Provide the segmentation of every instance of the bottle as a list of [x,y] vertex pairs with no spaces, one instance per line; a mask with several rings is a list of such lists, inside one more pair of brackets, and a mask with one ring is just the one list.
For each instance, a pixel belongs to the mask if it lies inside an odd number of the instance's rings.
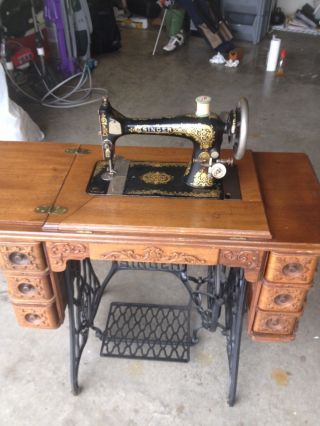
[[286,56],[286,49],[282,49],[280,54],[280,58],[279,65],[276,72],[276,76],[280,77],[284,75],[284,63]]
[[280,50],[281,40],[274,35],[270,43],[270,46],[268,54],[266,71],[272,72],[276,71],[278,62],[279,54]]

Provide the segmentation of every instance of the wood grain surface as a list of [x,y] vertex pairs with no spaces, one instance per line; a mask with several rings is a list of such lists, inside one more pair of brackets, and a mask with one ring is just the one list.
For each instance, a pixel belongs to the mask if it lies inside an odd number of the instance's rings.
[[307,243],[312,248],[319,247],[320,239],[320,186],[309,159],[305,154],[299,153],[255,153],[254,156],[264,203],[267,213],[269,226],[274,242],[291,243],[288,245],[295,245],[299,243]]
[[67,173],[74,159],[73,155],[65,153],[65,149],[70,148],[76,148],[78,145],[62,144],[56,144],[45,142],[0,142],[0,226],[5,224],[16,225],[23,224],[23,228],[33,226],[40,226],[45,222],[47,215],[35,213],[35,208],[40,205],[53,205]]
[[[147,239],[151,233],[169,241],[175,229],[174,242],[178,244],[198,240],[232,244],[240,247],[279,248],[285,252],[301,250],[301,253],[320,254],[320,187],[309,160],[304,153],[253,153],[259,184],[258,194],[256,185],[240,188],[250,205],[239,209],[239,202],[228,200],[228,211],[223,211],[222,207],[210,205],[204,200],[179,200],[173,208],[168,208],[162,200],[149,198],[146,202],[128,197],[119,204],[119,197],[115,197],[112,203],[104,198],[94,197],[95,201],[84,190],[96,159],[100,157],[100,146],[84,146],[91,150],[91,154],[81,156],[64,153],[66,148],[78,148],[76,144],[58,144],[43,142],[0,142],[0,227],[3,240],[20,238],[44,240],[61,238],[61,232],[79,240],[96,241],[107,238],[106,229],[114,242],[115,234],[124,239],[129,236],[128,229],[136,229],[141,238]],[[130,150],[131,160],[188,161],[192,151],[187,149],[119,147],[118,153],[122,155]],[[70,210],[62,220],[51,215],[35,213],[34,208],[40,204],[53,204],[57,199],[66,203]],[[263,220],[264,212],[259,200],[261,194],[272,239],[266,240],[267,227]],[[68,173],[73,182],[66,190],[60,191]],[[244,161],[240,161],[238,165],[243,176],[249,173]],[[231,229],[231,223],[237,221],[238,232]],[[142,235],[147,222],[149,231]],[[248,237],[249,227],[253,232]],[[77,212],[75,205],[82,208]],[[91,205],[95,205],[92,214]],[[78,164],[74,169],[71,164]]]
[[[57,204],[68,208],[68,213],[62,216],[51,215],[44,226],[44,230],[84,230],[88,232],[108,232],[118,230],[148,235],[152,235],[154,231],[164,234],[175,235],[220,236],[264,239],[271,238],[257,180],[252,153],[247,151],[245,158],[239,164],[239,176],[242,200],[215,200],[188,198],[147,197],[121,196],[95,196],[87,194],[85,190],[96,161],[101,159],[100,147],[91,147],[91,153],[87,155],[77,156],[56,201]],[[129,160],[185,162],[191,158],[191,149],[174,149],[144,148],[140,150],[130,147],[122,147],[116,151]]]

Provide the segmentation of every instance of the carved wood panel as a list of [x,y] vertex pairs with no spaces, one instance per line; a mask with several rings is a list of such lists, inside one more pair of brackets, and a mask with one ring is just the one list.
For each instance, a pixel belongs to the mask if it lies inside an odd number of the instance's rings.
[[185,246],[181,247],[177,246],[173,246],[137,245],[130,246],[126,245],[108,244],[90,244],[90,258],[111,261],[116,260],[155,263],[195,264],[196,265],[212,265],[217,264],[219,250],[203,247],[197,247],[197,248]]
[[248,281],[254,282],[258,280],[261,272],[262,266],[264,263],[265,258],[265,254],[263,251],[246,249],[241,249],[228,248],[220,250],[219,263],[227,266],[240,267],[245,268],[245,276]]
[[89,249],[88,245],[84,243],[62,242],[46,242],[45,245],[50,266],[51,271],[60,272],[65,270],[67,260],[81,260],[89,257]]

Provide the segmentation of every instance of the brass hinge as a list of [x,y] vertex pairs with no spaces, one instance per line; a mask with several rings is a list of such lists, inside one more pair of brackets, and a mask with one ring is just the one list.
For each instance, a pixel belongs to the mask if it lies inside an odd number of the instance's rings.
[[70,154],[88,154],[92,152],[88,149],[76,148],[67,148],[69,149],[65,149],[65,153]]
[[53,206],[45,205],[41,205],[37,207],[33,210],[37,213],[43,213],[50,214],[61,215],[65,214],[68,210],[67,208],[60,206]]

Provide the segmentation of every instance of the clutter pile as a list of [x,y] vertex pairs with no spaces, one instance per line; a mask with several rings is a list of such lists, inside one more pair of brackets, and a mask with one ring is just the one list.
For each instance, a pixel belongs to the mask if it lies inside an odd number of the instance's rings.
[[240,61],[243,57],[243,49],[238,47],[233,49],[225,56],[223,55],[219,52],[208,61],[212,64],[221,64],[225,66],[225,67],[232,68],[238,67],[240,63]]
[[304,33],[316,35],[320,35],[320,2],[317,7],[313,8],[308,2],[302,8],[297,10],[292,17],[287,18],[284,22],[279,22],[278,15],[274,15],[276,19],[271,19],[271,23],[274,24],[273,29],[282,31],[286,31]]

